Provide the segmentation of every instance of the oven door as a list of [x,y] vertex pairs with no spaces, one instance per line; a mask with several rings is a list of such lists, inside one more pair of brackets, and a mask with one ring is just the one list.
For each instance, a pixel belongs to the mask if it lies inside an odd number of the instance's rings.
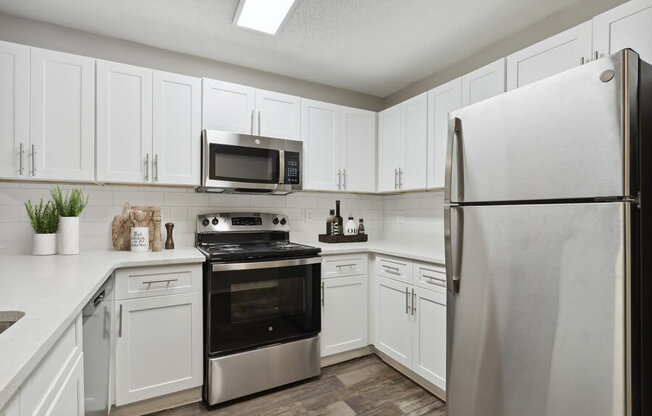
[[306,258],[259,262],[237,263],[215,263],[210,266],[211,270],[207,285],[206,320],[207,352],[209,357],[317,335],[321,331],[320,280],[321,257]]

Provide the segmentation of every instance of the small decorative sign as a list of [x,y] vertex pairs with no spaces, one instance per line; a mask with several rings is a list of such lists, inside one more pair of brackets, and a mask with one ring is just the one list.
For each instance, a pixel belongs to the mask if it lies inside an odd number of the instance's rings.
[[149,227],[131,227],[131,252],[145,252],[149,251]]

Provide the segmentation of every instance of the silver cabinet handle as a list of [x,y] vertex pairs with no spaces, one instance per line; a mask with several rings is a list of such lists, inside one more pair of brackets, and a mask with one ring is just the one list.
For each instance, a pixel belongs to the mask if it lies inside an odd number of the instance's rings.
[[253,136],[254,132],[254,109],[252,109],[251,112],[251,133]]
[[413,288],[412,291],[412,314],[413,316],[416,312],[416,305],[415,301],[416,295],[416,293]]
[[325,306],[325,285],[323,281],[321,284],[321,302],[322,306]]
[[405,290],[405,303],[406,311],[405,313],[409,315],[410,310],[409,303],[409,294],[408,287],[406,287]]
[[149,153],[146,153],[145,164],[145,181],[149,181]]
[[149,285],[156,283],[166,283],[168,284],[175,281],[178,281],[178,278],[174,278],[172,279],[164,279],[158,280],[144,281],[141,283]]
[[123,318],[123,304],[120,304],[119,309],[119,320],[118,337],[122,337],[123,327],[123,322],[122,324]]
[[401,189],[402,189],[403,184],[402,183],[402,178],[403,172],[401,168],[398,168],[398,188]]
[[341,190],[342,188],[342,174],[341,169],[338,169],[338,189]]
[[594,60],[598,60],[599,58],[599,51],[596,50],[594,53]]
[[346,190],[346,169],[344,169],[346,168],[342,169],[343,185],[343,189]]
[[397,189],[398,189],[398,177],[397,179],[398,174],[398,170],[399,169],[395,168],[395,173],[394,177],[395,179],[395,183],[394,188]]
[[22,176],[24,171],[23,161],[24,153],[24,146],[22,141],[19,146],[19,175]]
[[580,65],[584,65],[585,61],[585,57],[582,56],[580,59]]
[[153,170],[154,182],[158,182],[158,154],[154,154],[153,166]]
[[427,279],[428,279],[428,283],[429,283],[441,286],[445,286],[446,282],[445,280],[435,277],[427,275],[424,274],[423,277]]
[[31,146],[31,153],[32,171],[32,176],[35,176],[36,170],[36,162],[35,157],[36,153],[35,146],[33,143]]
[[349,267],[351,268],[357,264],[353,263],[351,264],[346,264],[340,265],[336,265],[337,268]]
[[382,265],[383,268],[389,269],[397,271],[399,271],[399,268],[392,266],[386,265]]
[[258,134],[260,137],[261,133],[261,111],[258,111]]

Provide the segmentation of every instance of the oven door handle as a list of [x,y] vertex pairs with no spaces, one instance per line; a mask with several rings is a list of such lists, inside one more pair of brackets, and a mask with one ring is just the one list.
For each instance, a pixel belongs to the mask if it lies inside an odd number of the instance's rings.
[[305,258],[273,261],[238,263],[216,263],[212,264],[212,271],[216,272],[221,271],[226,271],[249,270],[285,267],[309,265],[314,264],[318,264],[322,262],[321,257],[309,257],[311,258]]

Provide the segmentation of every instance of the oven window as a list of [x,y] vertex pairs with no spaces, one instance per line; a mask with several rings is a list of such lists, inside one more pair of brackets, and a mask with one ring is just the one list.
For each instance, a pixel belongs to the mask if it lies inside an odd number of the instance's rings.
[[248,147],[216,144],[210,144],[210,179],[238,182],[269,183],[278,183],[279,179],[279,153],[277,150],[253,148]]
[[320,263],[315,264],[285,267],[211,272],[207,290],[207,316],[208,354],[218,355],[316,335],[320,332],[321,324],[320,287]]
[[302,277],[294,277],[281,280],[243,283],[232,283],[231,288],[231,323],[238,324],[264,319],[270,319],[285,316],[290,318],[302,314],[305,307],[304,292],[304,283]]

